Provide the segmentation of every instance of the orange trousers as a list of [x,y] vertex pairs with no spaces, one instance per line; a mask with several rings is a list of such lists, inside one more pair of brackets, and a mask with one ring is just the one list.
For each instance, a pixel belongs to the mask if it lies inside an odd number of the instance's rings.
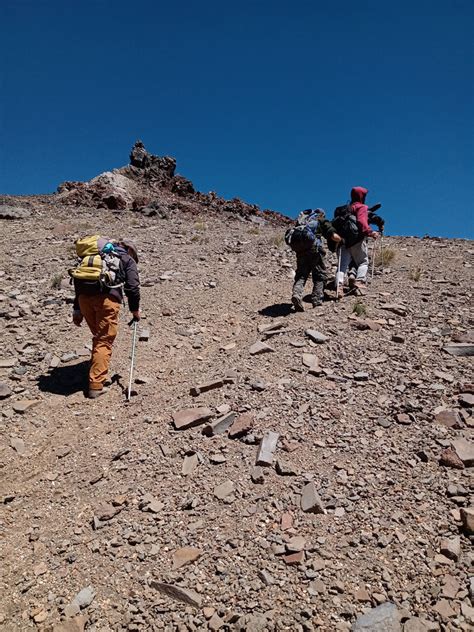
[[107,295],[100,294],[91,296],[83,295],[79,295],[79,304],[81,312],[85,319],[90,329],[93,336],[93,344],[90,369],[89,374],[89,388],[92,390],[101,390],[107,377],[112,351],[112,346],[117,334],[118,326],[118,319],[120,308],[120,303],[108,297]]

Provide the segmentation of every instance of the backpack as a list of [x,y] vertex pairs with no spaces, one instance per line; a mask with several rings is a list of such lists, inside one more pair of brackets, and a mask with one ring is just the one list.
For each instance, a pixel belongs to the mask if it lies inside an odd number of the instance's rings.
[[339,235],[344,239],[344,243],[346,247],[350,247],[356,244],[362,238],[355,214],[350,203],[337,207],[334,212],[334,218],[332,221],[334,228]]
[[293,251],[297,253],[301,253],[311,249],[317,240],[315,233],[309,226],[302,225],[298,225],[288,229],[285,234],[285,241],[288,246],[290,246]]
[[100,292],[122,287],[125,281],[125,277],[121,260],[116,250],[115,244],[107,238],[95,235],[86,237],[76,240],[75,245],[76,253],[78,257],[78,265],[68,271],[71,278],[87,285],[92,289],[96,288]]

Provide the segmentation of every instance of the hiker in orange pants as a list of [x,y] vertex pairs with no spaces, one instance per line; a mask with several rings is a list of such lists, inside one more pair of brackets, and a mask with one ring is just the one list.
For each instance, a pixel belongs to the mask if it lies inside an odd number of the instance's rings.
[[89,296],[85,295],[79,295],[78,300],[81,314],[85,319],[93,336],[92,347],[91,365],[89,375],[89,390],[100,391],[107,377],[112,351],[112,346],[118,332],[118,319],[121,303],[105,294]]
[[[123,294],[122,287],[115,287],[106,291],[98,285],[74,279],[74,285],[76,294],[73,311],[73,323],[79,327],[85,318],[93,336],[93,344],[89,377],[88,397],[94,399],[102,394],[109,369],[113,343],[117,335],[120,306],[123,301]],[[135,245],[131,240],[121,239],[115,251],[120,257],[124,283],[123,289],[128,300],[129,308],[136,321],[140,319],[139,305],[140,301],[140,284],[137,266],[138,260],[138,253]]]

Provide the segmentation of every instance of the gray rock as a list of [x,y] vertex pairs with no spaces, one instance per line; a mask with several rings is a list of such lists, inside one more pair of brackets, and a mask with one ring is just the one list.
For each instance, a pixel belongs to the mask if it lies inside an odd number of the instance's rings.
[[446,557],[455,561],[458,561],[461,551],[461,541],[459,536],[454,536],[456,537],[442,539],[440,545],[440,552]]
[[223,415],[211,423],[204,427],[202,433],[208,437],[212,437],[219,434],[223,434],[227,430],[229,429],[234,422],[235,418],[237,417],[237,413],[228,413]]
[[305,334],[314,342],[318,344],[322,344],[328,340],[328,337],[316,330],[311,329],[307,329],[306,331],[305,329]]
[[139,331],[139,341],[148,341],[150,336],[150,330],[148,329],[144,329]]
[[444,346],[443,348],[444,351],[451,355],[460,357],[473,356],[474,354],[474,344],[468,343],[454,343]]
[[401,621],[401,616],[395,604],[387,602],[373,609],[358,618],[352,627],[353,632],[402,632]]
[[403,632],[429,632],[429,628],[422,619],[416,617],[412,617],[404,623]]
[[263,354],[263,353],[274,352],[274,348],[267,344],[259,341],[256,341],[249,349],[249,353],[252,355]]
[[268,466],[272,465],[274,452],[275,452],[277,444],[279,438],[279,434],[275,432],[271,431],[266,431],[261,441],[258,452],[256,461],[256,465],[261,465]]
[[301,503],[301,508],[304,512],[311,513],[322,514],[326,514],[326,511],[324,507],[321,499],[316,489],[315,483],[311,481],[305,485],[302,492]]
[[235,488],[233,482],[228,480],[223,483],[219,485],[214,488],[214,494],[218,499],[222,500],[228,496],[233,493]]
[[6,205],[0,205],[0,219],[9,220],[17,220],[29,218],[31,216],[31,212],[29,210],[19,207],[14,207]]
[[81,590],[74,598],[71,603],[76,605],[82,609],[87,607],[91,604],[94,599],[96,594],[92,586],[90,585]]
[[251,471],[251,479],[253,483],[258,484],[263,484],[264,482],[264,475],[262,467],[258,466],[254,466]]
[[16,437],[12,437],[10,441],[10,445],[18,454],[23,455],[25,452],[25,445],[24,441],[20,438]]
[[452,446],[456,453],[459,457],[466,467],[470,467],[474,465],[474,443],[462,438],[453,441]]
[[0,399],[4,399],[10,396],[12,392],[8,384],[4,382],[0,382]]

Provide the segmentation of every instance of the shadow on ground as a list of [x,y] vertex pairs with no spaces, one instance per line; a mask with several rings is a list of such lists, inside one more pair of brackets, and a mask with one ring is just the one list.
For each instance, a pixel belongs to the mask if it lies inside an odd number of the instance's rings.
[[88,383],[89,360],[71,365],[60,366],[53,369],[47,374],[41,375],[38,380],[38,387],[40,391],[67,396],[80,391],[84,391]]
[[278,303],[276,304],[270,305],[260,310],[259,309],[259,314],[265,316],[274,318],[277,317],[286,317],[295,312],[291,303]]

